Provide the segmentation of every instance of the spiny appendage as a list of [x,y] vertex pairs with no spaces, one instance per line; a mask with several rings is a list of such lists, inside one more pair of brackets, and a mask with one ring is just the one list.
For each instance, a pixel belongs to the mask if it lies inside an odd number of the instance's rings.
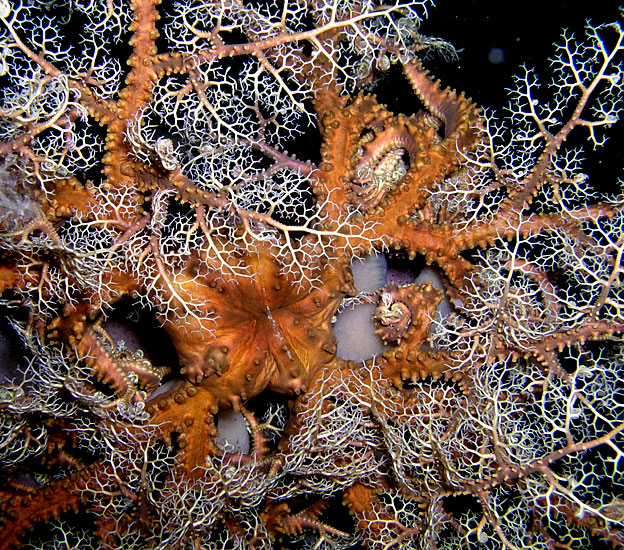
[[81,502],[81,488],[72,484],[66,488],[67,480],[60,480],[41,490],[20,496],[16,496],[12,493],[10,499],[4,502],[10,504],[10,508],[3,510],[4,517],[0,519],[0,525],[2,529],[2,541],[0,545],[3,549],[19,548],[22,541],[26,538],[28,533],[43,523],[48,522],[61,514],[65,512],[78,510]]
[[[351,181],[352,202],[359,211],[366,212],[374,210],[386,196],[396,190],[403,183],[401,190],[405,191],[414,174],[415,162],[422,148],[438,141],[436,132],[439,126],[430,124],[430,117],[422,115],[411,117],[386,118],[383,122],[376,121],[363,129],[356,154],[353,159],[355,163],[353,170],[354,177]],[[419,196],[417,188],[413,184],[409,186],[412,199]]]
[[[100,321],[88,327],[82,336],[76,350],[79,359],[83,360],[91,368],[98,379],[112,386],[121,401],[129,403],[143,401],[147,395],[156,389],[160,384],[161,378],[171,370],[167,367],[154,367],[141,351],[132,351],[115,342],[102,327]],[[146,392],[140,392],[139,387],[143,388]]]

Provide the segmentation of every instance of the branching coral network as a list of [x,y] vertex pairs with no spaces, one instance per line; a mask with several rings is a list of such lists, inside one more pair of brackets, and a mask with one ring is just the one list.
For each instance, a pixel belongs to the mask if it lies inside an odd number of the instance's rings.
[[[426,54],[453,56],[452,45],[418,31],[431,3],[426,0],[384,3],[366,0],[244,1],[52,1],[0,0],[0,293],[18,353],[6,353],[0,386],[0,548],[201,549],[586,549],[605,543],[624,548],[624,316],[624,202],[620,193],[598,191],[583,170],[584,150],[600,149],[623,110],[624,32],[620,22],[587,26],[584,37],[565,33],[552,58],[552,81],[543,89],[531,69],[518,76],[507,114],[493,115],[433,79],[421,63]],[[373,306],[368,319],[383,350],[362,362],[336,353],[335,318],[353,304]],[[174,354],[155,354],[131,342],[130,320],[119,329],[119,312],[156,320],[169,337]],[[393,112],[373,95],[381,74],[403,78],[411,94],[403,113]],[[382,253],[390,266],[379,289],[362,290],[351,262]],[[248,436],[235,443],[229,423],[242,423]],[[432,278],[415,277],[424,263]],[[365,330],[355,320],[346,333]]]

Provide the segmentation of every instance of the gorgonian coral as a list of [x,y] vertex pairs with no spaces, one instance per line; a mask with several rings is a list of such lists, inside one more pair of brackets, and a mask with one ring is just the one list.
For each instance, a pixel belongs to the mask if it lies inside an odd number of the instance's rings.
[[[420,61],[430,51],[452,56],[451,45],[418,32],[428,0],[384,4],[360,0],[259,2],[203,1],[0,2],[1,99],[0,286],[4,308],[19,339],[0,386],[1,547],[165,549],[356,548],[589,548],[601,539],[622,547],[623,370],[622,197],[598,192],[581,170],[582,152],[569,136],[581,133],[599,148],[622,110],[622,26],[616,23],[588,27],[584,40],[566,34],[552,61],[554,79],[544,100],[531,70],[518,77],[508,117],[500,120],[430,77]],[[372,94],[386,72],[402,79],[409,96],[403,113],[394,112]],[[136,319],[158,321],[171,349],[135,339]],[[368,287],[357,273],[374,269],[379,284]],[[350,351],[346,339],[360,337]]]

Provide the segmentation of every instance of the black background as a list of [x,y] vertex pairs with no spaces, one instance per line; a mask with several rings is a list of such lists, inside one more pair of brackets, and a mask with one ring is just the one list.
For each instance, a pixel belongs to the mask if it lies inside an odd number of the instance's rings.
[[[577,37],[577,42],[585,41],[585,27],[588,21],[595,25],[614,22],[624,25],[621,8],[624,3],[612,0],[566,1],[531,0],[504,2],[492,0],[438,0],[419,30],[423,35],[439,37],[451,43],[459,52],[459,59],[446,61],[439,55],[426,60],[426,67],[447,86],[464,92],[480,106],[495,109],[504,118],[506,114],[500,110],[507,105],[509,98],[507,89],[514,87],[513,75],[523,74],[522,65],[533,68],[544,86],[551,80],[552,72],[549,59],[555,55],[554,43],[563,43],[562,34],[564,28]],[[584,149],[587,159],[582,170],[589,175],[594,186],[601,191],[613,192],[620,188],[619,180],[624,180],[624,164],[622,160],[624,133],[624,121],[620,121],[607,132],[609,139],[605,147],[594,151],[592,144],[587,141],[587,132],[582,128],[573,133],[573,145]],[[504,60],[496,65],[487,58],[492,48],[499,48],[504,53]],[[610,38],[610,45],[616,33],[606,31],[605,36]]]

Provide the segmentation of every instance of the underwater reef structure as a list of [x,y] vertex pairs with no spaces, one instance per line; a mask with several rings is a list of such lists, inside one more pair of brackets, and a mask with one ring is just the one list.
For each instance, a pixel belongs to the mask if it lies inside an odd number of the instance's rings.
[[[430,3],[424,0],[383,3],[372,0],[198,1],[113,0],[0,1],[0,290],[5,318],[0,389],[0,549],[164,549],[531,549],[624,547],[624,277],[624,201],[620,193],[597,190],[582,169],[585,152],[602,146],[623,108],[624,33],[620,22],[588,26],[584,38],[565,33],[552,61],[553,81],[543,89],[530,69],[519,75],[508,113],[498,118],[432,78],[423,65],[428,54],[453,56],[451,45],[418,32]],[[375,96],[380,75],[392,73],[407,90],[401,113]]]

